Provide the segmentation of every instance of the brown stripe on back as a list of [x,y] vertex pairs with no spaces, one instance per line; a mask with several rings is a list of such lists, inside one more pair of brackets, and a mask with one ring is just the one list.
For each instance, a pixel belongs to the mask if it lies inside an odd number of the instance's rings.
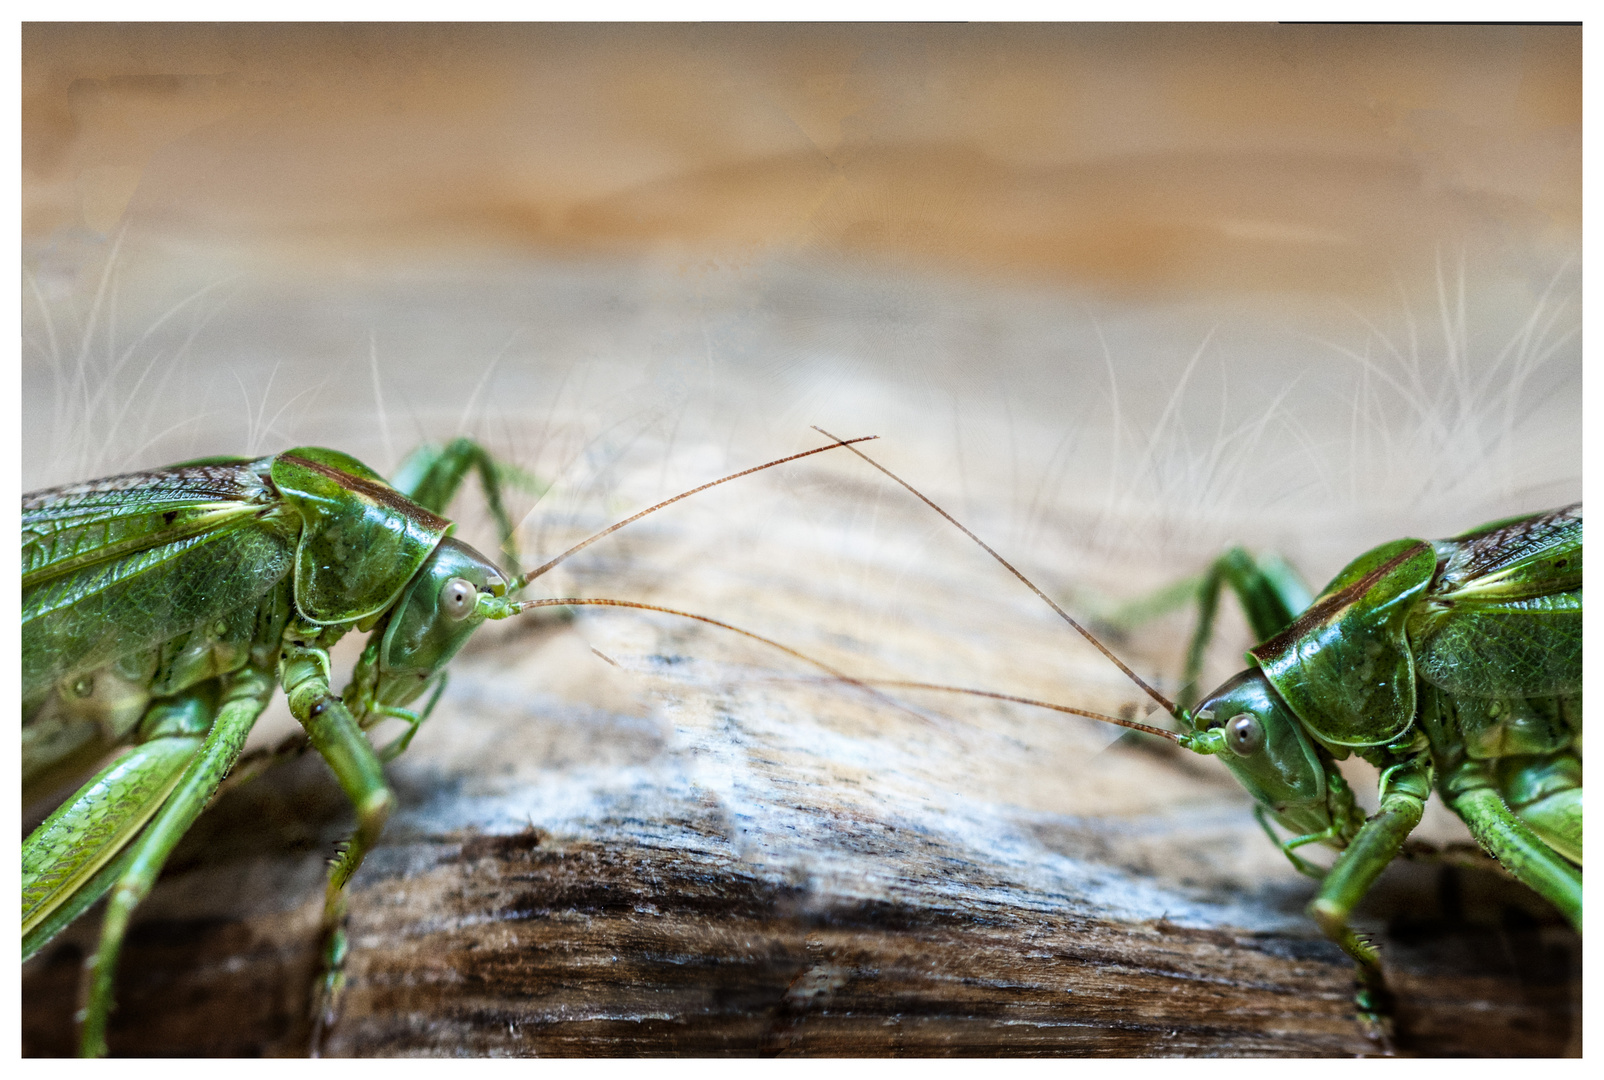
[[1293,641],[1327,619],[1332,612],[1355,601],[1395,568],[1416,555],[1422,549],[1430,549],[1430,545],[1423,541],[1407,549],[1370,572],[1349,586],[1311,606],[1291,624],[1276,635],[1251,649],[1250,653],[1256,657],[1280,653]]
[[388,485],[378,483],[293,454],[285,453],[283,459],[311,470],[408,517],[428,529],[443,532],[451,526],[450,520],[435,514],[409,499]]

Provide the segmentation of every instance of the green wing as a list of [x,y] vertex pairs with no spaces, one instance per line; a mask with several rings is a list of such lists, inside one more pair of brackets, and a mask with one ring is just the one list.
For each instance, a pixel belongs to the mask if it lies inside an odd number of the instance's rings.
[[288,571],[295,528],[293,518],[261,475],[266,462],[210,464],[131,474],[24,495],[22,507],[22,661],[24,702],[39,700],[56,680],[95,669],[253,603]]
[[1410,622],[1409,637],[1420,677],[1451,693],[1475,697],[1574,695],[1582,687],[1582,511],[1580,503],[1552,512],[1497,523],[1436,545],[1441,570]]
[[22,585],[24,590],[87,567],[116,561],[123,556],[208,531],[216,523],[256,512],[275,499],[252,462],[238,461],[134,473],[26,494],[22,500]]

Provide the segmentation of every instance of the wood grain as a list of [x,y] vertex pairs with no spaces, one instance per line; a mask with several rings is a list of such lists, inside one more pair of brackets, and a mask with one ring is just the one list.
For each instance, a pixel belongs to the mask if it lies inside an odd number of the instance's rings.
[[[686,816],[636,842],[559,842],[535,829],[503,836],[436,836],[385,845],[354,894],[352,986],[328,1053],[365,1055],[1032,1055],[1348,1055],[1374,1052],[1351,1017],[1351,969],[1341,954],[1309,934],[1109,919],[1076,904],[1045,908],[1039,895],[973,905],[915,888],[896,901],[832,897],[758,873],[732,853],[716,811],[684,807]],[[111,1042],[114,1054],[252,1056],[303,1053],[309,1033],[304,1013],[314,957],[318,858],[264,857],[171,874],[131,934]],[[1384,946],[1404,1051],[1429,1055],[1552,1055],[1579,1052],[1580,942],[1507,883],[1461,872],[1457,887],[1432,874],[1394,885]],[[66,1054],[76,969],[88,941],[77,931],[32,966],[25,980],[24,1053]],[[216,895],[240,897],[222,878],[241,876],[300,907],[244,918],[217,905]],[[1453,888],[1477,895],[1472,915],[1443,905],[1442,893]]]

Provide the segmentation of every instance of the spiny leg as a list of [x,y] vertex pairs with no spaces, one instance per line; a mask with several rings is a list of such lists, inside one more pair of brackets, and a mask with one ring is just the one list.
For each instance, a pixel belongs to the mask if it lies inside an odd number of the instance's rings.
[[[1314,595],[1300,573],[1276,553],[1267,553],[1254,560],[1249,558],[1247,566],[1234,562],[1228,570],[1228,579],[1256,636],[1261,640],[1274,636],[1293,622],[1313,601]],[[1236,547],[1227,557],[1248,553]]]
[[1232,547],[1211,563],[1204,575],[1169,586],[1150,596],[1133,601],[1102,621],[1117,628],[1127,629],[1194,601],[1198,608],[1198,620],[1187,651],[1177,704],[1189,712],[1199,697],[1198,683],[1207,648],[1212,639],[1222,587],[1229,586],[1237,597],[1257,641],[1268,639],[1291,623],[1312,601],[1309,589],[1295,569],[1274,554],[1256,559],[1242,547]]
[[375,634],[367,644],[354,670],[352,679],[340,696],[362,729],[367,732],[385,719],[397,719],[408,725],[405,731],[378,751],[379,760],[387,764],[405,751],[423,723],[432,713],[449,682],[449,672],[442,670],[427,681],[420,691],[432,688],[427,702],[421,710],[383,704],[377,701],[379,678],[378,658],[382,635]]
[[1383,980],[1377,949],[1349,926],[1348,917],[1387,866],[1398,856],[1410,832],[1418,825],[1431,789],[1430,765],[1421,757],[1386,769],[1381,776],[1379,810],[1367,820],[1334,864],[1307,911],[1323,932],[1353,958],[1358,966],[1356,1003],[1359,1015],[1371,1035],[1390,1051],[1390,997]]
[[1201,675],[1205,652],[1212,638],[1222,583],[1226,580],[1225,569],[1228,560],[1237,555],[1250,560],[1246,552],[1239,548],[1233,548],[1214,562],[1204,576],[1197,593],[1198,621],[1188,648],[1183,669],[1182,685],[1177,697],[1177,705],[1189,715],[1197,703],[1200,693],[1198,682]]
[[132,857],[138,833],[159,810],[201,746],[217,712],[217,685],[210,681],[181,696],[162,699],[147,708],[137,728],[138,743],[102,769],[33,831],[22,847],[23,959],[30,957],[103,896],[122,875]]
[[269,770],[304,755],[311,747],[306,734],[302,731],[288,736],[271,748],[264,747],[244,753],[219,788],[219,795],[243,785]]
[[[1117,633],[1125,633],[1143,623],[1195,602],[1198,606],[1199,621],[1189,646],[1183,670],[1182,682],[1175,704],[1188,715],[1198,699],[1197,682],[1204,650],[1211,637],[1221,581],[1217,560],[1205,574],[1177,582],[1123,605],[1111,613],[1099,618],[1099,624]],[[1136,731],[1126,731],[1117,742],[1126,745],[1140,745],[1150,738]]]
[[86,961],[80,1052],[85,1056],[102,1056],[106,1051],[104,1033],[112,1004],[115,964],[133,911],[151,889],[169,855],[211,799],[220,782],[238,758],[250,730],[265,707],[274,687],[267,673],[249,668],[225,678],[223,693],[209,732],[155,818],[136,842],[133,855],[110,894],[97,952]]
[[424,721],[428,719],[443,693],[449,680],[447,672],[442,671],[432,681],[433,689],[423,709],[419,711],[393,706],[373,706],[373,712],[384,717],[401,720],[408,725],[405,731],[377,752],[381,762],[389,763],[406,751]]
[[1196,602],[1200,587],[1204,584],[1206,573],[1172,582],[1159,589],[1094,615],[1094,621],[1098,627],[1113,635],[1124,635],[1152,620]]
[[510,569],[515,577],[519,571],[513,524],[502,500],[502,489],[511,484],[539,489],[533,478],[512,466],[498,462],[479,444],[465,437],[458,437],[444,447],[426,443],[414,450],[396,470],[392,485],[415,502],[438,514],[444,514],[470,469],[478,473],[485,499],[498,526],[502,550],[510,561]]
[[1466,823],[1478,843],[1521,881],[1553,904],[1580,934],[1582,927],[1582,871],[1557,853],[1512,812],[1491,784],[1471,786],[1478,778],[1476,773],[1467,770],[1454,778],[1453,790],[1447,797],[1449,805]]
[[1339,836],[1341,829],[1340,824],[1334,823],[1327,829],[1282,840],[1269,821],[1267,808],[1260,804],[1255,804],[1253,813],[1256,819],[1272,843],[1278,847],[1297,871],[1307,876],[1322,880],[1326,877],[1327,871],[1298,855],[1295,849],[1306,845],[1325,842]]
[[1205,651],[1212,635],[1220,585],[1227,585],[1236,596],[1256,640],[1264,641],[1286,628],[1313,599],[1299,574],[1279,556],[1271,554],[1256,559],[1242,547],[1233,547],[1220,556],[1211,567],[1200,590],[1200,616],[1197,630],[1189,647],[1180,704],[1189,709],[1195,704]]
[[329,691],[328,656],[324,649],[295,645],[286,650],[282,680],[293,714],[304,725],[314,749],[325,759],[357,812],[357,827],[330,865],[322,924],[322,969],[313,990],[311,1054],[319,1055],[323,1038],[336,1019],[345,981],[344,963],[348,948],[344,887],[378,839],[394,804],[394,796],[386,785],[380,760],[344,702]]
[[1582,766],[1580,754],[1564,753],[1559,755],[1503,759],[1499,764],[1499,791],[1508,807],[1548,846],[1571,862],[1581,865],[1583,860]]

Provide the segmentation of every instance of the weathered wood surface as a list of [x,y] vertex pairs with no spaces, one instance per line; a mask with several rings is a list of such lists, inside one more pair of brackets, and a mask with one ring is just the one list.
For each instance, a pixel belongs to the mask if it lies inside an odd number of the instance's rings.
[[[881,700],[716,629],[657,616],[587,611],[574,621],[488,628],[458,660],[442,706],[392,773],[403,807],[352,886],[350,986],[329,1055],[900,1054],[1354,1055],[1375,1052],[1351,1014],[1351,965],[1300,913],[1313,889],[1269,846],[1223,767],[1158,748],[1111,746],[1096,726],[988,702],[901,693]],[[679,507],[558,576],[549,593],[626,597],[700,610],[773,636],[860,675],[951,681],[1111,709],[1136,700],[1116,674],[990,562],[841,454]],[[134,923],[122,963],[110,1048],[121,1055],[304,1054],[323,864],[351,818],[323,764],[309,756],[225,794],[190,835]],[[1398,1049],[1421,1055],[1554,1055],[1580,1052],[1580,941],[1538,899],[1486,870],[1396,863],[1361,914],[1380,940],[1398,1002]],[[23,1051],[29,1055],[69,1053],[77,966],[92,946],[96,919],[85,919],[24,968]],[[1104,560],[1086,588],[1139,591],[1181,570]],[[1145,671],[1173,669],[1180,624],[1165,624],[1121,647]],[[625,470],[621,490],[666,481]],[[1003,528],[980,501],[976,526]]]

